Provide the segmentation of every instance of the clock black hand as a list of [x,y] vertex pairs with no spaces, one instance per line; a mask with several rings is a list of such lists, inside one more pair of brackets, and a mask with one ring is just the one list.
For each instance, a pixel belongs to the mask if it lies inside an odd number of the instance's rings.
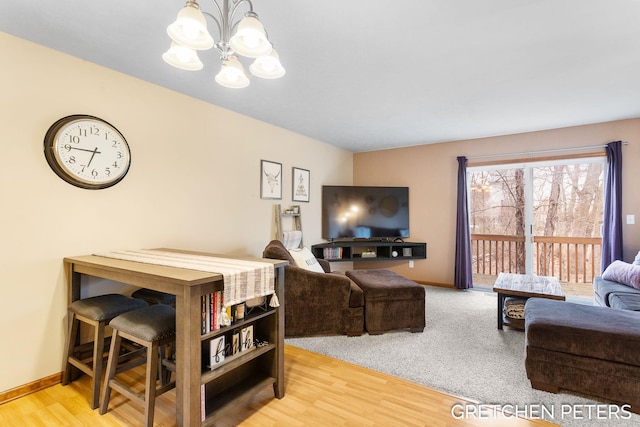
[[92,150],[80,148],[74,147],[69,147],[72,149],[82,151],[91,152],[95,154],[101,154],[101,152],[97,151],[97,146],[96,148]]
[[[90,159],[87,165],[87,167],[89,167],[96,153],[99,153],[98,150],[97,146],[92,152],[91,158]],[[85,150],[88,151],[90,150]]]

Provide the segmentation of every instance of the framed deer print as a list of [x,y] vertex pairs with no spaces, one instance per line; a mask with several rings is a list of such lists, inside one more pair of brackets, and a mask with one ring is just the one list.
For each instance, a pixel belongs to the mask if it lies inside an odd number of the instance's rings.
[[309,170],[293,167],[292,172],[293,179],[292,181],[293,185],[292,192],[292,200],[300,202],[309,202],[310,180],[310,174]]
[[282,164],[275,162],[265,160],[261,160],[261,199],[273,199],[280,200],[282,197]]

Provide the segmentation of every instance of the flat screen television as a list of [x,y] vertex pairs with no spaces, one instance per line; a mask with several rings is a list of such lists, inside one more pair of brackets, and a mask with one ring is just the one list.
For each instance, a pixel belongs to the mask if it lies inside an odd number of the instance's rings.
[[358,239],[389,240],[409,237],[409,187],[350,186],[322,186],[322,237],[327,240],[344,239]]

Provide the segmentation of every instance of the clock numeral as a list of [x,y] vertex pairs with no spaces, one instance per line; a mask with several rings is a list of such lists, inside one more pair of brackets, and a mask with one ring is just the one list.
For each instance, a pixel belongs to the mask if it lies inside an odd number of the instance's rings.
[[119,168],[118,162],[116,161],[111,165],[115,168]]
[[119,143],[118,142],[117,140],[112,140],[112,148],[118,148]]
[[70,164],[74,164],[76,163],[76,159],[75,156],[70,156],[68,161]]
[[105,171],[106,176],[110,176],[111,174],[110,168],[108,166],[107,168],[106,166]]
[[91,174],[94,178],[98,176],[99,173],[94,168],[91,172]]
[[70,144],[66,144],[62,147],[68,152],[71,151],[72,148]]
[[74,144],[78,144],[80,143],[80,139],[79,136],[73,135],[69,135],[70,142],[69,140],[69,142]]
[[77,129],[79,130],[79,136],[84,137],[88,135],[94,135],[99,136],[100,134],[100,130],[97,126],[92,126],[88,129],[82,128]]

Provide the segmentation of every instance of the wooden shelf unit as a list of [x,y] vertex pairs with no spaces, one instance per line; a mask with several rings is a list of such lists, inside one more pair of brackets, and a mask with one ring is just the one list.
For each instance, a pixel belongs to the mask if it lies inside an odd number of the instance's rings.
[[[241,406],[246,404],[254,395],[270,385],[276,386],[279,371],[281,367],[277,352],[278,346],[277,309],[270,308],[266,311],[260,311],[248,314],[245,318],[230,325],[202,335],[202,367],[201,384],[204,389],[204,395],[202,400],[205,417],[202,421],[203,426],[213,425],[231,411],[235,411]],[[242,351],[212,368],[207,367],[210,352],[209,345],[211,340],[224,334],[226,343],[230,342],[231,335],[236,331],[249,326],[254,326],[253,338],[267,343],[253,349]]]
[[[274,204],[275,238],[284,243],[284,239],[283,218],[289,218],[291,223],[291,231],[302,231],[301,220],[301,210],[300,205],[293,205],[287,210],[291,211],[295,210],[297,213],[291,212],[283,211],[280,204]],[[299,244],[299,248],[303,248],[303,240],[302,238]]]
[[[211,426],[231,411],[235,411],[267,387],[272,386],[275,398],[281,399],[285,393],[284,368],[284,267],[287,261],[257,258],[242,258],[273,264],[275,269],[275,290],[281,303],[280,307],[262,311],[255,309],[251,312],[245,312],[245,318],[228,327],[202,334],[202,315],[200,311],[202,296],[223,290],[223,274],[109,258],[91,255],[64,258],[64,264],[69,305],[81,296],[82,276],[90,276],[177,295],[176,310],[176,406],[177,424],[184,427]],[[211,339],[249,325],[253,325],[253,336],[268,343],[266,345],[246,352],[213,370],[206,367],[209,362],[203,350],[208,348]],[[174,249],[159,249],[164,251],[221,257],[220,255]],[[202,384],[206,388],[204,407],[202,396]],[[202,420],[203,411],[207,417]]]
[[[313,245],[312,250],[315,257],[321,259],[325,259],[330,262],[365,261],[396,260],[405,260],[426,259],[427,251],[426,243],[420,242],[401,242],[379,241],[355,240],[353,241],[338,241]],[[397,255],[393,256],[394,251]]]

